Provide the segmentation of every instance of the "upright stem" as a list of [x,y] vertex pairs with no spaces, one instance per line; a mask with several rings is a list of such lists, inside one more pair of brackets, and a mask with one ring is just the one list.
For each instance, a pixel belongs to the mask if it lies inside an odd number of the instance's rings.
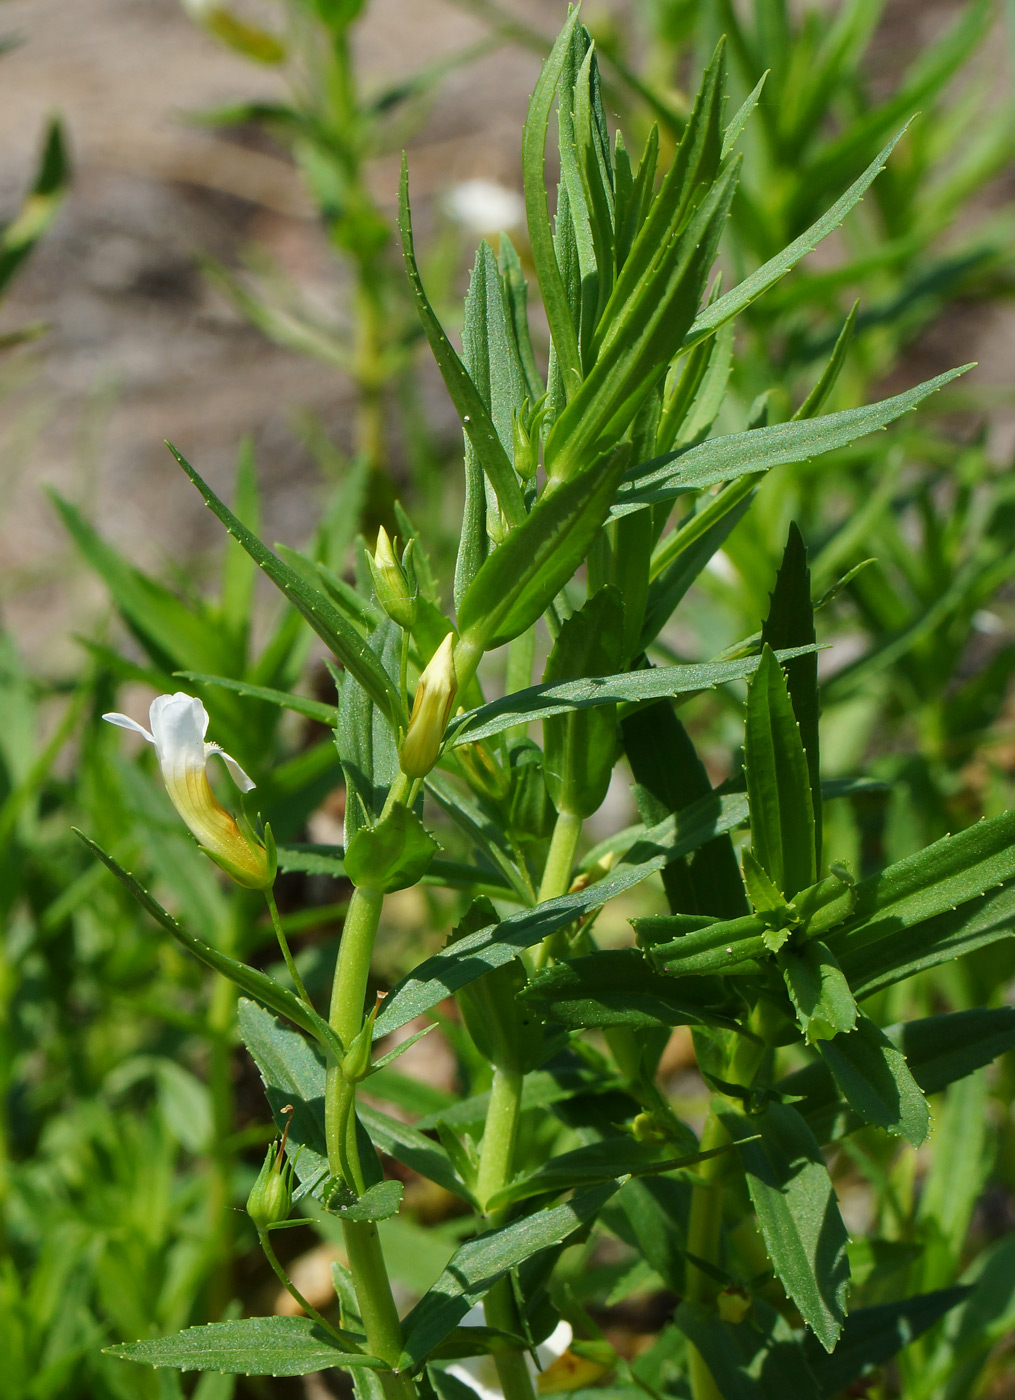
[[[557,817],[538,894],[538,903],[565,894],[570,886],[575,855],[582,830],[583,818],[572,813],[562,810]],[[534,966],[538,969],[545,966],[556,951],[557,935],[551,934],[541,944],[533,959]]]
[[[687,1253],[710,1264],[718,1262],[723,1203],[720,1176],[725,1167],[723,1155],[704,1160],[698,1166],[697,1173],[700,1183],[693,1188],[687,1238]],[[724,1400],[700,1352],[689,1343],[688,1350],[688,1368],[693,1400]],[[689,1303],[706,1303],[714,1300],[717,1290],[715,1280],[688,1258],[685,1282],[685,1296]],[[714,1110],[710,1110],[701,1138],[700,1147],[703,1152],[719,1147],[730,1140]]]
[[[359,887],[353,892],[341,939],[335,973],[329,1020],[346,1050],[362,1027],[372,951],[383,903],[382,893]],[[369,1351],[394,1369],[402,1352],[402,1330],[374,1222],[343,1222],[344,1239]],[[341,1065],[331,1063],[327,1069],[325,1100],[325,1127],[330,1173],[344,1179],[360,1193],[365,1186],[358,1150],[353,1085],[344,1078]],[[414,1400],[416,1390],[411,1377],[392,1371],[379,1374],[389,1400]]]
[[[524,1075],[519,1071],[496,1066],[484,1129],[476,1193],[483,1208],[493,1195],[508,1183],[512,1173]],[[531,1376],[524,1353],[517,1349],[494,1351],[493,1356],[505,1400],[535,1400]],[[509,1275],[505,1275],[496,1282],[486,1295],[483,1307],[487,1325],[498,1330],[517,1335],[520,1325]],[[497,1224],[504,1213],[496,1211],[487,1213],[491,1224]]]

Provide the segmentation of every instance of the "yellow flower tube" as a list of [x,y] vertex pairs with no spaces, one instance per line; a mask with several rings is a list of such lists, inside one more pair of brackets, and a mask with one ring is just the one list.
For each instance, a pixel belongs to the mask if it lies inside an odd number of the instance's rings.
[[206,770],[209,757],[220,755],[238,788],[244,793],[256,786],[239,764],[218,745],[204,741],[210,718],[200,700],[180,692],[156,697],[149,710],[150,731],[123,713],[108,713],[101,717],[110,723],[141,734],[155,748],[166,789],[172,803],[204,851],[238,883],[249,888],[268,889],[274,880],[273,863],[264,847],[241,831],[233,817],[220,805],[211,788]]

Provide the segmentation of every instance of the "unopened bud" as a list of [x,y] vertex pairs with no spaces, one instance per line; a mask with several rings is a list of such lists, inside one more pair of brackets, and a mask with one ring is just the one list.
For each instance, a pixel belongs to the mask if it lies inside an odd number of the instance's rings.
[[379,526],[375,550],[372,556],[367,551],[366,558],[377,599],[384,612],[404,630],[410,630],[416,618],[416,601],[418,592],[411,566],[412,540],[408,545],[401,564],[398,560],[394,546],[384,527]]
[[400,767],[409,778],[417,779],[427,775],[436,763],[457,691],[457,679],[454,664],[454,636],[448,633],[419,678],[407,732],[400,751]]
[[[265,1230],[288,1219],[292,1203],[294,1179],[294,1166],[292,1160],[286,1158],[285,1149],[289,1128],[288,1122],[282,1139],[269,1145],[261,1170],[248,1197],[246,1209],[258,1229]],[[292,1107],[288,1105],[286,1110],[290,1115],[291,1124]]]

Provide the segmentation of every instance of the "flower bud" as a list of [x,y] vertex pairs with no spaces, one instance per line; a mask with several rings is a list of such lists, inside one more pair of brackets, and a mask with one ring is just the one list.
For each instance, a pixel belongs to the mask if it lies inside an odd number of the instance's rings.
[[436,763],[457,691],[457,679],[454,664],[454,636],[448,633],[419,678],[408,728],[400,750],[400,767],[408,777],[415,779],[425,777]]
[[414,576],[410,576],[412,540],[408,544],[402,563],[398,561],[393,544],[383,526],[379,526],[374,556],[367,553],[366,558],[377,599],[384,612],[404,630],[410,630],[415,620],[418,591]]
[[282,1142],[269,1144],[262,1168],[248,1197],[246,1208],[249,1215],[259,1230],[264,1230],[287,1220],[291,1208],[293,1191],[294,1169],[292,1161],[285,1158],[284,1137]]

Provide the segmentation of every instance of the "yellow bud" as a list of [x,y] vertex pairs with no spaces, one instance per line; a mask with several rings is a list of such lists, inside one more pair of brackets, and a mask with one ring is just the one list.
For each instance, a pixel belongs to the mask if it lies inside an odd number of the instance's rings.
[[447,634],[419,679],[407,732],[400,751],[401,768],[409,778],[422,778],[431,770],[437,760],[458,687],[454,663],[454,639],[452,634]]

